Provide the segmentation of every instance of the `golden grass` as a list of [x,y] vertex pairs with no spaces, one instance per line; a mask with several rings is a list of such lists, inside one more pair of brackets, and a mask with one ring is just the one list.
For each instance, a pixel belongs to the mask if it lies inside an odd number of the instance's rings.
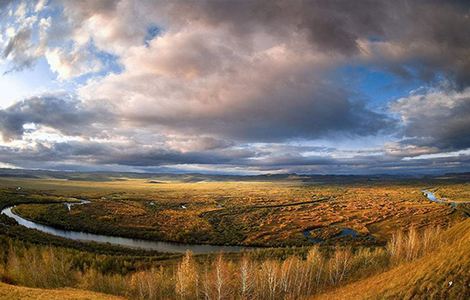
[[446,233],[447,243],[434,251],[415,261],[401,265],[389,271],[346,286],[331,292],[319,295],[312,299],[429,299],[464,299],[470,295],[470,219],[454,226]]
[[96,299],[105,300],[112,300],[125,299],[123,298],[109,295],[87,291],[82,290],[65,288],[66,289],[53,289],[55,290],[32,288],[22,287],[5,284],[0,282],[0,299],[5,300],[52,300],[67,300],[71,299],[78,300],[92,300]]
[[469,202],[470,200],[470,183],[465,183],[461,184],[440,185],[436,187],[435,192],[436,195],[441,198],[451,199],[452,201],[459,202]]
[[[297,256],[290,256],[284,260],[269,258],[261,260],[254,259],[246,254],[240,259],[231,260],[220,256],[198,261],[188,252],[176,266],[161,267],[157,269],[143,270],[125,275],[109,273],[104,274],[91,267],[82,272],[75,269],[68,263],[72,260],[60,249],[34,247],[26,248],[11,244],[7,262],[0,274],[6,281],[34,287],[53,288],[68,286],[116,295],[128,296],[133,299],[174,299],[177,295],[183,299],[193,299],[192,295],[206,296],[210,299],[216,298],[231,299],[230,295],[237,295],[243,298],[254,299],[296,299],[316,293],[321,290],[338,286],[381,272],[389,267],[391,259],[397,264],[420,257],[434,248],[429,246],[440,244],[440,231],[434,229],[420,233],[412,231],[401,234],[399,239],[386,250],[382,248],[371,249],[363,248],[353,251],[349,247],[332,249],[326,253],[321,252],[319,246],[312,247],[304,258]],[[426,232],[432,233],[436,238],[428,240]]]
[[[197,262],[189,252],[176,266],[161,267],[157,269],[144,270],[125,275],[113,274],[103,274],[93,269],[81,273],[66,267],[66,273],[61,270],[63,261],[69,261],[58,249],[48,248],[42,250],[36,247],[25,249],[12,246],[8,262],[3,269],[3,278],[16,283],[46,287],[57,287],[57,275],[62,273],[62,284],[88,290],[126,296],[132,299],[196,299],[195,295],[209,299],[298,299],[356,281],[356,283],[331,294],[322,295],[327,299],[424,298],[428,296],[441,299],[459,299],[468,292],[470,259],[470,219],[444,232],[433,228],[420,233],[411,230],[402,234],[386,250],[379,248],[372,250],[363,248],[353,252],[348,248],[337,248],[332,252],[322,254],[318,246],[311,248],[305,258],[291,256],[284,260],[272,259],[254,260],[246,256],[239,260],[226,259],[222,255]],[[0,299],[55,299],[57,290],[17,289],[11,286],[4,292],[0,285]],[[96,299],[94,294],[89,298],[85,298],[76,290],[58,290],[73,293],[70,298],[58,296],[65,299]],[[373,276],[388,269],[392,258],[397,267],[378,276]],[[453,286],[446,289],[445,284],[453,280]],[[30,274],[39,274],[42,280],[38,281],[36,277]],[[37,261],[30,266],[26,263]],[[397,254],[401,259],[393,259]],[[69,278],[75,278],[74,282],[70,282]],[[361,280],[372,275],[371,279]]]
[[[318,228],[314,234],[321,238],[328,239],[338,234],[340,228],[351,228],[364,235],[372,234],[383,241],[390,238],[393,231],[413,225],[419,228],[431,225],[446,226],[455,221],[456,217],[449,207],[429,202],[421,193],[422,185],[393,183],[364,185],[346,184],[306,184],[299,182],[170,182],[150,183],[148,179],[133,179],[103,182],[48,179],[17,179],[1,178],[0,188],[22,186],[24,193],[32,194],[37,193],[36,197],[56,199],[70,197],[91,199],[93,204],[74,207],[71,213],[66,212],[63,206],[58,205],[57,219],[71,224],[55,224],[100,232],[105,227],[116,229],[115,233],[124,232],[136,232],[143,237],[173,241],[275,246],[309,244],[301,232],[308,228]],[[35,208],[29,209],[23,206],[17,210],[26,217],[43,221],[51,216],[51,210]],[[455,189],[462,192],[468,186],[448,184],[439,187],[449,193]],[[50,219],[50,224],[54,225],[55,220]],[[181,209],[183,203],[188,209]],[[59,217],[67,213],[67,218]]]
[[[65,224],[92,231],[106,228],[118,234],[144,234],[148,238],[195,242],[238,243],[248,245],[304,245],[308,243],[302,234],[303,230],[317,228],[316,237],[333,238],[340,228],[351,228],[365,236],[371,234],[382,240],[390,240],[386,248],[352,250],[348,247],[339,247],[326,254],[314,246],[305,259],[295,256],[282,260],[272,258],[260,260],[246,257],[236,261],[220,257],[201,262],[187,256],[174,266],[159,269],[143,270],[130,274],[103,274],[91,268],[83,271],[73,270],[68,260],[51,250],[31,250],[24,255],[17,251],[10,255],[2,273],[13,282],[30,286],[55,288],[67,286],[146,299],[190,298],[193,293],[209,298],[295,299],[351,283],[334,291],[320,295],[319,299],[433,298],[440,299],[459,299],[470,293],[470,220],[466,220],[441,233],[434,226],[446,227],[462,218],[448,206],[430,202],[421,193],[422,186],[418,183],[346,184],[304,184],[300,182],[206,182],[188,183],[176,182],[152,183],[142,179],[102,182],[47,179],[18,179],[0,178],[0,189],[9,197],[23,196],[35,200],[63,200],[70,197],[91,199],[91,204],[75,207],[69,213],[62,204],[42,205],[21,205],[16,208],[23,214],[33,219],[51,220],[52,224],[64,219]],[[106,295],[72,289],[46,290],[19,287],[0,284],[0,299],[114,299]],[[467,197],[470,189],[468,184],[440,184],[435,194],[457,200]],[[18,186],[22,186],[21,193],[12,192]],[[401,229],[401,234],[392,234]]]

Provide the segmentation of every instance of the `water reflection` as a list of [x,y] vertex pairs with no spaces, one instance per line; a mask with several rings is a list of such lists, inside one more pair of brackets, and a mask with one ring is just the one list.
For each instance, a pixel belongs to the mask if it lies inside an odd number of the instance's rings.
[[2,210],[1,213],[17,221],[19,225],[32,229],[34,229],[56,236],[78,241],[106,243],[125,247],[138,249],[153,250],[161,252],[174,253],[183,253],[189,250],[196,254],[205,254],[223,252],[239,252],[252,249],[251,247],[210,245],[198,244],[188,244],[146,240],[102,235],[75,231],[58,229],[50,226],[39,224],[25,219],[16,214],[12,210],[13,206]]

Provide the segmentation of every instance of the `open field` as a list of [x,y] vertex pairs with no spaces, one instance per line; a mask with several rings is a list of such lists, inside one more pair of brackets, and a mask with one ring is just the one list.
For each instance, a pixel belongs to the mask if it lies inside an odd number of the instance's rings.
[[[438,297],[458,298],[468,292],[468,238],[468,218],[465,212],[467,204],[451,205],[431,202],[422,193],[423,188],[431,189],[439,197],[464,202],[470,186],[463,180],[417,180],[395,179],[373,180],[353,177],[327,178],[239,178],[171,178],[97,177],[89,176],[75,180],[46,177],[36,178],[0,177],[0,208],[16,205],[14,212],[30,220],[59,228],[143,239],[196,243],[262,246],[256,250],[247,253],[193,255],[131,249],[100,243],[85,243],[50,235],[20,226],[3,214],[0,219],[0,281],[39,289],[27,289],[9,285],[0,285],[0,295],[13,299],[49,297],[99,299],[106,296],[85,292],[92,291],[134,299],[195,299],[194,295],[211,299],[294,299],[316,295],[322,298],[362,298],[423,296],[428,292]],[[454,289],[443,289],[451,276],[456,276]],[[81,200],[89,200],[87,204],[73,206],[69,209],[63,202],[77,203]],[[370,292],[355,294],[356,287]],[[452,259],[446,260],[448,253],[453,253]]]
[[[430,202],[421,193],[424,183],[409,184],[405,182],[340,184],[334,183],[307,183],[295,181],[256,182],[252,181],[234,182],[190,182],[156,181],[145,179],[133,179],[103,182],[30,179],[16,181],[1,180],[0,186],[12,188],[22,186],[21,191],[15,191],[24,197],[32,197],[46,201],[63,201],[72,198],[91,200],[90,204],[73,207],[70,212],[63,204],[33,205],[19,205],[14,211],[31,220],[65,229],[82,230],[97,233],[166,241],[254,246],[304,246],[312,244],[310,239],[320,239],[334,243],[341,242],[352,242],[366,245],[384,242],[394,230],[408,227],[412,224],[418,227],[433,225],[445,226],[462,217],[449,207]],[[446,189],[450,194],[455,187],[460,191],[469,190],[468,185],[449,185],[440,185],[439,191]],[[341,236],[342,229],[352,229],[358,234],[353,241],[347,236]]]

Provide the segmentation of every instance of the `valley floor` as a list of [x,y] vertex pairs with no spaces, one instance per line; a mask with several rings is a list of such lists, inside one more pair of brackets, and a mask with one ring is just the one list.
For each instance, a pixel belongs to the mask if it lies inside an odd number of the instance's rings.
[[[243,181],[210,182],[205,180],[182,182],[157,179],[112,178],[102,182],[40,178],[0,178],[0,210],[8,209],[27,220],[59,229],[155,241],[265,247],[241,253],[211,254],[169,253],[127,248],[101,243],[87,243],[34,230],[22,226],[6,215],[0,215],[0,282],[0,299],[124,299],[99,292],[135,299],[295,299],[316,299],[470,299],[470,204],[466,203],[470,190],[470,184],[466,178],[417,180],[391,179],[376,182],[363,179],[345,182],[306,182],[297,178],[273,182]],[[431,200],[421,193],[424,188],[443,201]]]

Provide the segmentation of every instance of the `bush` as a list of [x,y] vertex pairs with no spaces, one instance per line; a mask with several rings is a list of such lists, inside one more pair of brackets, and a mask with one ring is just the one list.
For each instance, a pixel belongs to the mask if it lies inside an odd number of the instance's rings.
[[441,229],[438,227],[431,227],[427,228],[422,232],[420,233],[413,227],[406,232],[399,231],[393,234],[391,239],[388,243],[386,248],[390,257],[392,264],[398,264],[416,259],[437,248],[442,244],[442,238]]
[[47,288],[55,288],[69,286],[73,286],[77,281],[77,272],[73,270],[72,265],[69,258],[61,252],[49,247],[42,249],[36,247],[28,248],[21,248],[17,247],[9,251],[8,261],[4,273],[6,276],[19,284],[32,287]]
[[31,246],[16,242],[7,242],[2,249],[3,263],[0,263],[0,280],[40,288],[74,287],[123,296],[133,299],[259,299],[294,299],[305,298],[329,288],[339,286],[385,270],[391,266],[414,260],[440,247],[442,243],[442,234],[440,228],[428,228],[421,232],[412,228],[406,232],[396,232],[385,248],[360,248],[356,249],[336,247],[331,249],[314,246],[302,255],[286,255],[287,259],[281,259],[275,255],[270,257],[259,252],[245,253],[243,257],[233,256],[208,256],[204,259],[195,259],[191,252],[187,252],[176,264],[168,264],[164,267],[138,270],[132,273],[114,273],[109,271],[117,268],[112,265],[112,257],[101,255],[81,256],[62,248]]

